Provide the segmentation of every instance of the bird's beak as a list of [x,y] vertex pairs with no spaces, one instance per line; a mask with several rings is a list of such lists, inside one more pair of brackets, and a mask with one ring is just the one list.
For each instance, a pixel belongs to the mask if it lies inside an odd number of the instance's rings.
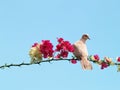
[[88,39],[90,40],[89,36]]

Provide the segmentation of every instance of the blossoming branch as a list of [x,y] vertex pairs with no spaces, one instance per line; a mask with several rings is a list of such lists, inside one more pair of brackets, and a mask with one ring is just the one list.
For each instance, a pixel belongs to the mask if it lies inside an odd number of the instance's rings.
[[[58,44],[55,47],[55,49],[52,48],[54,47],[50,40],[42,40],[41,43],[34,43],[30,49],[29,53],[31,60],[29,63],[23,63],[25,62],[18,64],[7,64],[0,66],[0,68],[2,68],[9,67],[7,68],[14,66],[20,66],[27,65],[40,64],[44,62],[58,61],[62,61],[64,60],[69,61],[73,64],[74,64],[78,63],[76,62],[79,61],[73,54],[69,60],[68,57],[69,53],[73,53],[74,52],[74,48],[72,44],[68,41],[67,41],[62,38],[57,38],[57,40]],[[112,62],[114,61],[112,59],[108,57],[104,57],[103,59],[100,59],[99,55],[95,54],[97,55],[90,55],[88,58],[88,60],[94,63],[99,65],[100,66],[102,70],[109,67],[109,66],[113,66],[116,65],[118,69],[117,71],[120,71],[120,57],[118,57],[116,58],[116,62]]]

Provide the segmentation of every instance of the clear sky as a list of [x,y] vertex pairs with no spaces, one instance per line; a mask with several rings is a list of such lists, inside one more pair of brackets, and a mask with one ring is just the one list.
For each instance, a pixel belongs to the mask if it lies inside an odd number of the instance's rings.
[[[31,46],[34,42],[39,42],[44,39],[49,39],[55,46],[57,37],[62,37],[66,40],[68,40],[72,43],[79,39],[83,33],[88,33],[91,38],[87,43],[89,55],[98,54],[102,59],[104,56],[108,56],[114,59],[118,56],[120,56],[120,36],[119,38],[120,32],[120,0],[0,0],[0,43],[1,41],[0,48],[0,65],[7,63],[14,63],[29,62],[30,60],[28,53]],[[94,69],[91,71],[83,71],[79,63],[75,65],[71,64],[66,61],[60,61],[62,62],[42,63],[41,66],[37,65],[17,67],[13,67],[0,70],[0,90],[117,90],[119,87],[120,77],[120,73],[117,72],[117,66],[112,66],[102,71],[98,65],[92,64]]]

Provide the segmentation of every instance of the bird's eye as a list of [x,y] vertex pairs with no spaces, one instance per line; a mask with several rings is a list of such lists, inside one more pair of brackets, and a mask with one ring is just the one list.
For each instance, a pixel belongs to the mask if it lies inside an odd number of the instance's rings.
[[86,35],[84,35],[84,37],[89,37]]

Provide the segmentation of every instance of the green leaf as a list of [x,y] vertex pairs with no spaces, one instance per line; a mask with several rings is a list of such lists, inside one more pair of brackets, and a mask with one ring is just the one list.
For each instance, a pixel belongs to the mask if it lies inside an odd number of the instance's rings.
[[120,72],[120,65],[117,65],[118,69],[117,72]]

